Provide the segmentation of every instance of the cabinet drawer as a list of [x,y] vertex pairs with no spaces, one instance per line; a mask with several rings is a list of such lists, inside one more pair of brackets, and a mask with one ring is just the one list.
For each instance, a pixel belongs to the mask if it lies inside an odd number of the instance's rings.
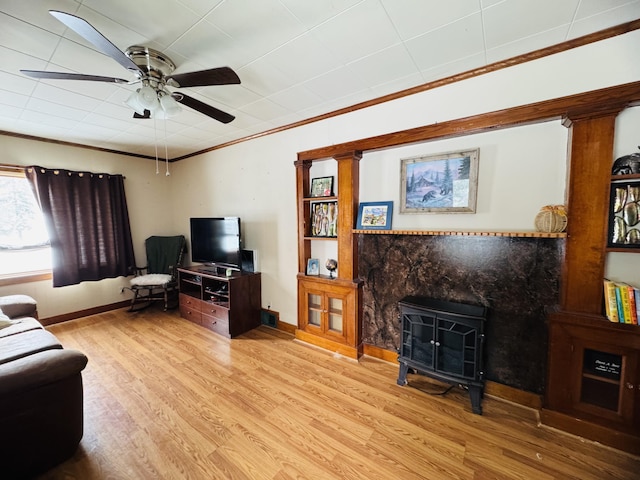
[[201,300],[197,298],[192,297],[192,296],[181,293],[179,295],[179,303],[181,310],[183,307],[185,308],[193,310],[200,312],[201,310]]
[[202,325],[207,328],[217,333],[226,337],[230,338],[228,320],[216,317],[210,315],[202,314]]
[[198,299],[181,293],[179,296],[179,308],[181,317],[198,324],[201,324],[201,301]]
[[186,319],[192,322],[197,324],[201,324],[201,312],[197,309],[190,308],[189,306],[185,306],[181,303],[179,308],[181,317]]
[[218,305],[206,302],[202,302],[201,306],[201,310],[202,314],[216,318],[224,321],[228,324],[229,313],[228,309]]

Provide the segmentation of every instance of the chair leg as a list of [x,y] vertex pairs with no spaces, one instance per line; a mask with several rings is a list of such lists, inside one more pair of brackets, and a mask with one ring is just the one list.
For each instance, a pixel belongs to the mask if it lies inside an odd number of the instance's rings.
[[168,298],[168,288],[164,287],[166,288],[163,288],[164,296],[164,311],[167,311],[169,307]]

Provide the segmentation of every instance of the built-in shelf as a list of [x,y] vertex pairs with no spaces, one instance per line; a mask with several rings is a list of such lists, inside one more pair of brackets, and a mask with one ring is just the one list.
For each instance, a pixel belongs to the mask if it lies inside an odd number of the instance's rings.
[[555,233],[531,231],[464,231],[442,230],[362,230],[356,229],[352,232],[356,234],[399,235],[413,235],[436,236],[481,236],[504,237],[539,238],[566,238],[566,232]]

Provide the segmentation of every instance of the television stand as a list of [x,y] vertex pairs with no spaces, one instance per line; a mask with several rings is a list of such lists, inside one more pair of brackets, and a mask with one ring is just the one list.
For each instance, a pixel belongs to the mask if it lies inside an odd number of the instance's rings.
[[204,265],[200,266],[178,268],[179,290],[179,303],[180,313],[182,317],[228,338],[233,338],[261,325],[261,273],[244,273],[233,269],[230,276],[226,275],[228,269],[221,267]]

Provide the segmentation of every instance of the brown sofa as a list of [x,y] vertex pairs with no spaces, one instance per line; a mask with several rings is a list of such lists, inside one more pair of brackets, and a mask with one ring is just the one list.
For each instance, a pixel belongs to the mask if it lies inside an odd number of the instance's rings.
[[0,477],[10,479],[32,477],[47,470],[72,456],[76,450],[83,435],[83,390],[81,373],[87,363],[87,357],[80,352],[63,348],[54,335],[44,329],[37,319],[37,306],[33,298],[23,295],[0,296]]

